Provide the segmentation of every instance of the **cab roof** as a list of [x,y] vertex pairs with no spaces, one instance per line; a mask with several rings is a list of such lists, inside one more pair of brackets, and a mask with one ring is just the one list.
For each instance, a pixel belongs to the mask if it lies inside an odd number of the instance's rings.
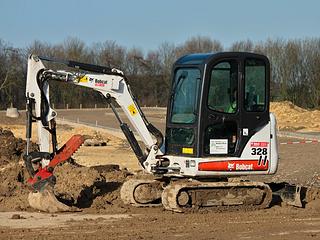
[[180,65],[181,64],[198,65],[202,64],[207,63],[214,58],[219,57],[261,57],[265,58],[265,56],[258,54],[247,52],[214,52],[212,53],[199,53],[189,54],[184,56],[180,58],[176,61],[176,64]]

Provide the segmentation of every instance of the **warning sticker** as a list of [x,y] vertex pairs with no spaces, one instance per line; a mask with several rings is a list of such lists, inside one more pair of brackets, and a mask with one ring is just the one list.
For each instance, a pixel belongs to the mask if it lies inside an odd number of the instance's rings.
[[133,105],[135,104],[132,104],[128,106],[128,109],[131,115],[134,116],[137,114],[137,110],[135,106]]
[[87,76],[83,76],[79,78],[78,77],[78,82],[81,83],[87,83],[88,81],[89,80]]
[[182,148],[182,153],[185,154],[193,154],[193,148]]
[[228,152],[228,139],[210,139],[210,154],[227,154]]

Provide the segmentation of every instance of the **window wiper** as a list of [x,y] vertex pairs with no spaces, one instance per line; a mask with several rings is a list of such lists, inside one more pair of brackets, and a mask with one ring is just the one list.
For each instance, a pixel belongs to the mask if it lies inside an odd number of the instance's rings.
[[188,74],[188,72],[187,71],[183,71],[175,83],[172,89],[170,97],[172,99],[174,99],[175,93],[176,95],[176,90],[181,80],[183,80],[187,78]]

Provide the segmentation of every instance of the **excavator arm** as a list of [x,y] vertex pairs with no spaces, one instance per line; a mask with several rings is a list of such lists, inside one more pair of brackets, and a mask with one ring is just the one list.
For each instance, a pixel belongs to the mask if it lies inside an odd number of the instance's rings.
[[[160,131],[153,126],[146,118],[133,95],[122,71],[117,69],[71,61],[62,61],[34,55],[30,55],[28,62],[28,68],[26,89],[27,109],[27,125],[26,129],[27,147],[25,162],[28,170],[33,179],[31,183],[34,187],[48,175],[47,171],[52,172],[55,165],[70,158],[73,152],[82,144],[83,140],[80,136],[75,136],[61,148],[59,150],[56,138],[56,126],[55,119],[57,115],[56,111],[50,106],[49,89],[49,83],[52,81],[58,81],[80,86],[90,88],[101,93],[113,110],[122,130],[136,155],[141,165],[146,171],[151,172],[153,168],[157,163],[156,155],[163,155],[162,151],[163,145],[163,137]],[[134,129],[140,137],[146,148],[142,150],[135,136],[127,124],[122,121],[113,102],[115,102],[119,105],[129,120]],[[29,148],[32,131],[32,122],[37,122],[37,129],[40,152],[30,152]],[[52,70],[46,67],[44,62],[52,62],[62,64],[67,68],[79,71]],[[37,170],[33,169],[36,162],[41,167]],[[41,183],[38,189],[44,185]]]

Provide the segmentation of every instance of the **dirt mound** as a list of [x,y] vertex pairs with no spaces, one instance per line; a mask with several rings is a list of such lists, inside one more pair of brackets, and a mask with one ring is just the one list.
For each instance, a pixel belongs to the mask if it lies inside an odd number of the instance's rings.
[[297,130],[306,131],[320,131],[320,110],[313,110],[313,111],[301,108],[295,105],[289,101],[285,101],[283,102],[274,102],[270,103],[270,112],[275,113],[277,120],[278,126],[280,130],[293,131],[299,131]]
[[[12,131],[6,129],[0,128],[0,166],[5,165],[13,161],[17,162],[22,159],[22,157],[26,149],[26,141],[21,139],[22,138],[16,138],[12,132]],[[37,145],[31,142],[30,146],[30,150],[33,151],[38,149]]]
[[[75,206],[81,209],[86,209],[89,211],[98,212],[111,207],[116,207],[112,210],[117,211],[119,207],[124,207],[120,199],[120,187],[130,173],[125,170],[121,170],[118,168],[111,168],[107,166],[100,166],[96,169],[93,167],[87,167],[81,166],[71,163],[66,163],[55,168],[54,174],[57,178],[57,183],[54,188],[55,194],[60,201],[70,206]],[[18,163],[11,163],[0,169],[0,204],[0,211],[17,210],[31,210],[27,201],[27,197],[29,192],[26,182],[29,176],[24,166]]]
[[26,187],[24,183],[28,175],[25,169],[21,164],[15,162],[6,165],[0,169],[0,211],[17,210],[30,210],[29,203],[28,205],[27,199],[29,191]]
[[[122,203],[120,199],[120,187],[130,173],[126,170],[120,170],[119,165],[111,165],[91,167],[87,167],[76,164],[72,161],[55,167],[54,174],[57,178],[57,183],[54,189],[58,199],[70,206],[75,206],[82,209],[88,209],[95,212],[114,206],[121,207]],[[0,211],[15,210],[31,210],[27,201],[29,190],[26,183],[29,176],[23,164],[22,157],[25,151],[26,142],[20,138],[16,138],[11,131],[0,128]],[[35,150],[38,146],[32,143],[32,149]],[[100,136],[93,136],[97,138]]]
[[[27,172],[22,164],[22,157],[25,151],[26,142],[20,138],[16,138],[11,131],[0,128],[0,192],[0,210],[24,210],[28,209],[27,196],[29,192],[26,188],[24,183],[27,176],[28,176]],[[37,144],[31,144],[31,149],[37,149]]]
[[25,141],[19,138],[15,138],[13,133],[9,130],[7,130],[0,128],[0,165],[3,165],[8,163],[12,161],[17,161],[21,158],[21,154],[22,155],[26,145]]
[[94,167],[85,167],[68,163],[57,167],[54,173],[57,178],[57,183],[55,187],[55,193],[60,200],[68,205],[80,208],[105,208],[105,205],[110,205],[119,204],[119,190],[121,185],[129,174],[129,172],[116,168],[112,168],[100,166],[96,168]]
[[320,174],[316,172],[312,177],[311,180],[310,180],[307,182],[308,186],[315,186],[320,188]]

